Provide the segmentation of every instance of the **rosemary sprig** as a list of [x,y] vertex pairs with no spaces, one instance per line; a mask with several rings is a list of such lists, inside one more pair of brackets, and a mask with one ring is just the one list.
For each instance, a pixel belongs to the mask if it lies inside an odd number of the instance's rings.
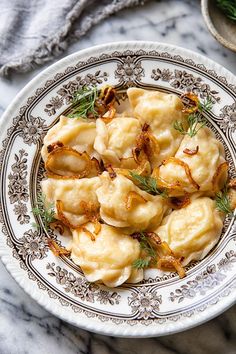
[[158,188],[156,179],[149,176],[141,176],[135,172],[131,171],[129,171],[129,172],[131,176],[138,184],[140,189],[144,190],[145,191],[150,194],[155,195],[159,195],[166,199],[167,195],[168,197],[166,189],[162,190]]
[[206,120],[202,118],[202,114],[204,110],[205,111],[208,112],[212,110],[213,104],[212,100],[210,96],[206,97],[203,102],[199,102],[198,109],[197,111],[192,113],[188,115],[187,120],[189,128],[190,129],[185,129],[182,122],[179,121],[175,121],[173,125],[174,129],[177,130],[180,134],[185,135],[189,135],[190,137],[194,137],[202,127],[206,125]]
[[217,5],[225,14],[229,19],[236,21],[236,0],[217,0]]
[[148,239],[143,232],[140,232],[139,235],[139,240],[141,249],[145,252],[148,258],[139,258],[132,263],[133,267],[138,269],[143,268],[147,268],[150,264],[151,262],[156,263],[156,253]]
[[216,206],[218,210],[226,214],[232,215],[233,213],[233,211],[230,204],[230,200],[227,192],[227,188],[225,185],[224,189],[216,194]]
[[99,116],[95,108],[97,97],[98,99],[98,91],[96,87],[97,86],[85,86],[77,91],[74,95],[73,101],[72,102],[75,106],[71,114],[68,115],[69,118],[82,118],[87,119],[89,114],[90,115],[94,117],[95,117]]
[[[46,229],[47,231],[49,227],[49,226],[51,222],[55,221],[55,214],[54,207],[53,203],[48,204],[46,208],[45,203],[46,198],[45,195],[41,194],[39,194],[37,200],[36,206],[32,209],[32,214],[33,212],[34,216],[41,216],[41,218]],[[32,225],[37,228],[38,228],[38,224],[34,223]]]

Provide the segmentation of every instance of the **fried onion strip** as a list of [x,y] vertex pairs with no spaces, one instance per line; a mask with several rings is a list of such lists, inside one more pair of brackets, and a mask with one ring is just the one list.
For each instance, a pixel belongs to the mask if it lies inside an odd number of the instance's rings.
[[223,162],[217,167],[216,171],[213,176],[212,180],[213,190],[215,193],[219,191],[220,190],[222,186],[219,186],[219,184],[220,180],[225,173],[226,176],[228,169],[228,162]]
[[77,229],[81,226],[79,225],[75,225],[71,224],[71,223],[65,215],[63,211],[63,204],[61,200],[57,200],[56,202],[56,206],[57,216],[58,218],[63,224],[71,229]]
[[171,269],[175,269],[177,272],[180,278],[182,278],[186,276],[186,273],[180,261],[174,257],[170,255],[167,255],[160,258],[157,263],[157,268],[160,269],[164,270],[166,269],[170,270]]
[[91,241],[95,241],[96,239],[95,235],[91,232],[85,227],[82,226],[80,229],[82,231],[88,235],[86,236],[89,236],[91,240]]
[[163,165],[167,165],[165,164],[172,163],[177,164],[181,166],[185,169],[186,176],[188,177],[190,183],[198,190],[200,189],[200,187],[194,179],[193,179],[190,168],[189,168],[188,164],[181,160],[175,157],[169,157],[169,158],[163,161],[162,164]]
[[183,189],[180,182],[178,181],[177,181],[173,183],[169,183],[160,178],[159,173],[159,167],[155,167],[153,170],[151,177],[155,178],[159,187],[161,188],[165,188],[171,190],[177,190],[182,191]]
[[235,189],[236,189],[236,178],[235,178],[231,180],[230,180],[228,184],[228,187]]
[[188,155],[192,156],[198,153],[199,149],[199,145],[198,147],[197,145],[195,149],[190,149],[186,148],[183,150],[183,154],[184,153]]
[[60,148],[64,146],[64,144],[62,142],[58,141],[56,142],[51,144],[47,146],[47,152],[50,153],[54,150],[58,148]]
[[182,111],[184,113],[190,114],[196,112],[199,108],[199,104],[200,102],[198,96],[191,92],[187,93],[186,93],[180,96],[180,100],[181,98],[183,105],[184,103],[184,107]]
[[58,257],[62,255],[66,256],[70,255],[71,252],[63,247],[59,246],[55,240],[51,239],[49,239],[48,242],[48,246],[53,253],[54,255]]
[[168,201],[169,206],[174,209],[179,209],[184,208],[190,204],[190,198],[189,194],[186,193],[183,197],[170,197]]
[[132,151],[133,156],[136,163],[138,164],[142,163],[147,160],[151,161],[152,160],[154,156],[158,154],[160,150],[158,142],[154,135],[150,132],[149,125],[145,123],[142,128],[142,129],[141,133],[137,136],[136,141],[136,146]]
[[105,123],[109,123],[115,118],[116,110],[114,107],[115,106],[110,106],[108,110],[101,118]]
[[157,255],[158,255],[159,259],[157,263],[157,268],[163,270],[168,269],[168,270],[172,269],[176,270],[180,278],[183,278],[186,274],[184,268],[181,263],[181,260],[175,256],[174,252],[172,251],[167,242],[163,241],[161,241],[161,239],[157,233],[153,232],[146,232],[145,235],[150,241],[151,244],[156,251]]
[[146,203],[147,201],[146,199],[136,192],[134,191],[130,191],[132,192],[129,192],[127,196],[125,205],[127,210],[130,210],[132,208],[134,201],[138,202],[139,203]]
[[105,168],[105,169],[108,173],[112,181],[117,176],[116,173],[113,168],[112,165],[108,164],[110,165],[106,165]]
[[[66,146],[62,146],[55,149],[50,152],[47,159],[45,163],[45,168],[47,172],[51,177],[55,176],[55,178],[83,178],[87,176],[88,176],[91,171],[93,163],[89,156],[86,152],[80,153],[76,150],[70,147]],[[76,173],[72,175],[62,175],[58,173],[55,172],[52,167],[54,162],[57,162],[60,156],[65,158],[66,154],[68,156],[73,156],[77,158],[81,161],[81,160],[85,163],[85,167],[83,169],[80,173]]]
[[50,223],[50,228],[54,229],[60,233],[60,235],[63,235],[65,230],[64,225],[60,220],[56,220]]
[[80,204],[81,208],[83,209],[84,213],[89,221],[91,221],[94,225],[94,233],[97,235],[101,230],[101,225],[99,221],[100,219],[99,211],[97,207],[93,203],[89,202],[81,201]]

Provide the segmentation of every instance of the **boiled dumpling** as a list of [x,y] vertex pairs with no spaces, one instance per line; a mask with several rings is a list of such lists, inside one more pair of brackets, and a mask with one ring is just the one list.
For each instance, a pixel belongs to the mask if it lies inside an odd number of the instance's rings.
[[216,208],[215,201],[207,197],[201,197],[191,201],[191,202],[187,207],[174,211],[163,219],[162,224],[155,231],[160,237],[162,241],[166,241],[177,257],[184,257],[183,265],[187,265],[191,260],[200,260],[204,258],[219,240],[223,225],[223,218]]
[[132,154],[132,150],[135,146],[137,136],[141,133],[141,126],[140,122],[136,119],[131,117],[119,117],[114,119],[107,124],[101,119],[97,119],[96,124],[96,132],[97,132],[95,140],[94,145],[95,150],[100,154],[105,164],[106,163],[110,163],[114,167],[122,167],[126,162],[125,167],[130,168],[136,167]]
[[[193,179],[199,187],[199,191],[210,192],[213,190],[213,177],[216,173],[218,167],[225,162],[224,155],[224,149],[221,143],[215,137],[213,132],[208,127],[204,127],[199,130],[195,136],[191,137],[186,135],[182,141],[175,157],[188,165]],[[162,165],[159,170],[159,177],[164,181],[170,184],[179,182],[182,190],[191,193],[196,191],[198,187],[193,185],[188,178],[184,167],[170,161],[169,163]],[[219,185],[217,189],[220,190],[223,186],[227,177],[227,171],[225,171],[219,181]],[[198,150],[196,154],[192,155],[187,154],[185,149],[188,149],[192,151]]]
[[157,140],[160,150],[157,162],[156,164],[160,164],[162,160],[174,155],[178,148],[183,137],[179,132],[174,129],[173,125],[176,119],[186,125],[184,113],[182,111],[183,105],[179,97],[174,94],[167,94],[157,91],[146,90],[139,88],[129,88],[127,91],[128,96],[133,112],[134,116],[138,118],[142,125],[146,123],[151,127],[151,131]]
[[140,246],[138,241],[134,239],[123,231],[108,225],[102,224],[100,232],[96,235],[94,240],[92,240],[87,230],[92,233],[94,229],[93,224],[87,223],[82,229],[73,231],[73,237],[71,259],[81,267],[86,277],[90,282],[101,281],[106,285],[110,287],[118,286],[127,281],[131,280],[135,283],[141,281],[143,278],[143,269],[136,270],[132,267],[132,263],[138,258],[140,257]]
[[[98,200],[96,194],[96,190],[100,185],[100,180],[97,176],[92,178],[74,179],[57,179],[49,178],[41,182],[42,190],[43,195],[45,195],[45,200],[46,204],[53,204],[56,212],[56,201],[61,200],[63,208],[63,212],[66,217],[73,226],[80,225],[88,221],[83,208],[81,205],[81,202],[91,203],[95,208],[99,208]],[[57,212],[55,216],[57,219]]]
[[[101,176],[101,187],[98,188],[96,192],[100,206],[100,214],[102,219],[109,225],[120,227],[130,227],[134,230],[138,231],[151,228],[159,225],[167,208],[165,201],[161,196],[154,196],[149,194],[135,186],[133,182],[127,178],[121,175],[117,175],[117,177],[112,180],[107,172],[104,172]],[[130,195],[130,200],[134,197],[133,203],[128,207],[129,199]]]
[[48,155],[47,146],[48,146],[59,141],[65,145],[73,148],[81,153],[86,151],[90,156],[98,157],[93,147],[94,142],[96,133],[96,126],[95,122],[91,121],[85,121],[81,119],[72,118],[68,118],[64,116],[61,116],[59,122],[50,129],[49,130],[44,138],[44,145],[42,149],[42,157],[45,162]]

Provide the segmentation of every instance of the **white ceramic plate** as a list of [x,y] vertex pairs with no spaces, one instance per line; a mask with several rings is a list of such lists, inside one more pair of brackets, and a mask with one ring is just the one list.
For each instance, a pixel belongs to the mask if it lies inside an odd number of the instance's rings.
[[[40,187],[39,183],[43,173],[43,166],[40,157],[43,136],[54,123],[62,112],[68,110],[74,91],[86,83],[91,83],[101,86],[107,83],[113,85],[122,90],[130,86],[150,88],[180,94],[188,89],[195,92],[203,98],[210,95],[214,102],[213,112],[207,116],[208,124],[224,145],[232,177],[235,171],[236,103],[236,78],[222,67],[202,56],[174,46],[148,42],[125,42],[104,45],[79,52],[64,58],[41,73],[24,88],[6,111],[1,121],[1,148],[0,157],[1,167],[0,252],[2,260],[12,275],[25,291],[40,304],[55,315],[79,327],[92,331],[115,336],[137,337],[158,336],[180,331],[197,325],[219,314],[234,303],[236,296],[236,224],[234,219],[226,218],[222,236],[218,244],[203,261],[192,264],[187,271],[187,277],[181,280],[175,273],[163,273],[153,270],[147,272],[145,279],[141,284],[135,285],[126,284],[118,288],[112,289],[88,283],[76,265],[64,258],[56,258],[47,247],[47,234],[40,220],[40,229],[36,230],[30,225],[34,220],[31,210]],[[66,241],[61,238],[62,244]],[[50,235],[59,238],[58,235]]]

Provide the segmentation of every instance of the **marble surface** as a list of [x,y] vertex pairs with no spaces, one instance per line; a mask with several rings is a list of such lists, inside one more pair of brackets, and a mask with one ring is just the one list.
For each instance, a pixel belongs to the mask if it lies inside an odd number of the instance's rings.
[[[74,353],[83,354],[146,354],[150,353],[167,354],[212,354],[236,354],[236,305],[220,316],[205,324],[185,332],[160,338],[146,339],[127,339],[107,337],[86,332],[69,325],[51,315],[43,309],[19,288],[0,262],[0,354],[21,354],[25,353],[36,354],[54,354],[62,353],[70,354]],[[88,33],[85,38],[78,43],[74,43],[64,55],[98,44],[114,41],[125,40],[150,40],[170,43],[190,49],[203,54],[221,64],[236,74],[236,55],[223,47],[209,34],[203,21],[200,10],[200,2],[196,0],[167,0],[157,1],[153,0],[138,8],[125,10],[108,19]],[[19,75],[14,75],[9,79],[0,79],[0,115],[20,89],[43,68],[39,68],[30,73]]]

